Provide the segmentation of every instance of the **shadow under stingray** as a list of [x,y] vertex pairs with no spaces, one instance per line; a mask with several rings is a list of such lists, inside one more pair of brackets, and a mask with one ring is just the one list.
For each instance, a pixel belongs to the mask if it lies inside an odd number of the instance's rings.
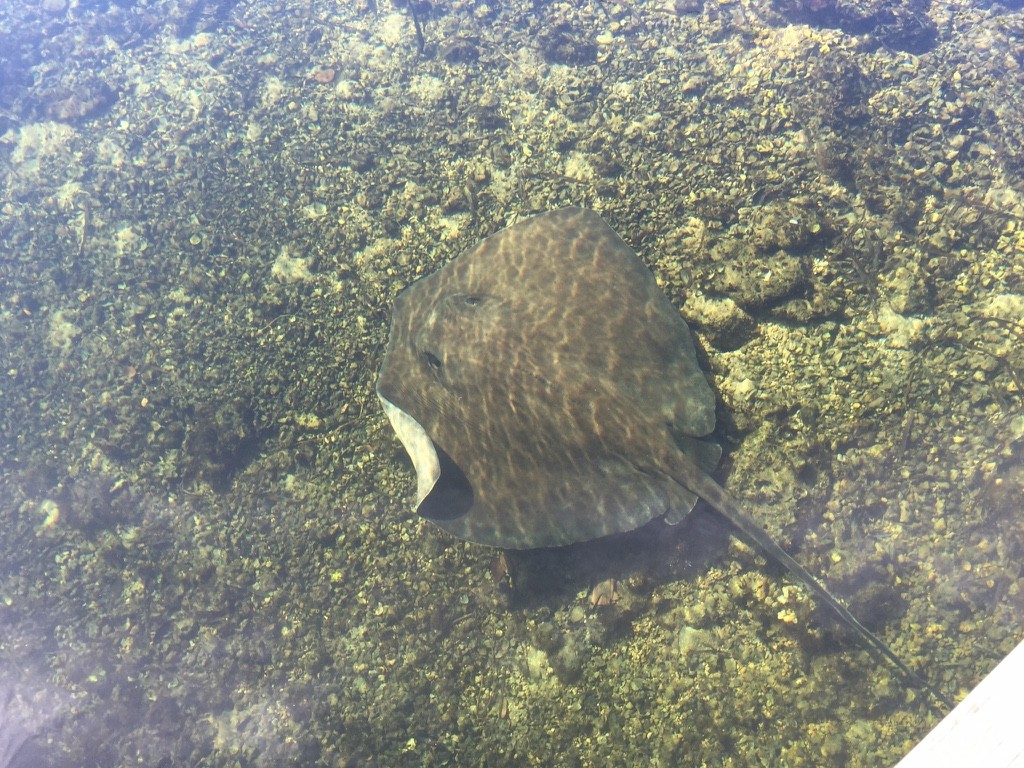
[[[716,562],[728,556],[729,539],[737,533],[730,524],[707,504],[699,503],[682,522],[669,526],[659,518],[634,531],[558,548],[504,551],[505,587],[510,611],[556,611],[574,602],[578,595],[612,579],[627,586],[631,599],[604,615],[610,626],[626,631],[634,618],[645,609],[648,596],[659,586],[696,578]],[[868,628],[875,632],[907,610],[907,604],[870,564],[836,584]],[[832,652],[861,645],[825,607],[816,604],[811,618],[796,635],[797,642],[811,653]],[[769,559],[754,568],[774,578],[786,579],[787,571]]]
[[652,589],[656,586],[695,576],[727,551],[731,527],[712,510],[701,505],[681,523],[671,526],[657,519],[634,531],[556,548],[521,550],[506,550],[503,554],[508,572],[510,609],[556,608],[572,601],[577,594],[609,579],[621,581],[631,579]]

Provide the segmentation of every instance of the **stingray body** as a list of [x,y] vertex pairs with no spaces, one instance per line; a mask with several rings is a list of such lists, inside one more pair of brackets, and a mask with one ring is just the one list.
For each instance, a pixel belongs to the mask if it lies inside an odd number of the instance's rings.
[[715,427],[714,396],[698,364],[689,330],[641,261],[595,212],[565,209],[529,219],[487,238],[478,247],[410,286],[395,301],[391,336],[376,388],[389,414],[408,448],[409,417],[423,430],[410,449],[419,476],[418,511],[458,537],[502,548],[532,548],[562,545],[631,530],[662,514],[680,518],[695,504],[694,490],[674,477],[687,456],[709,471],[720,456],[718,446],[698,441]]
[[925,684],[762,529],[709,475],[720,457],[720,447],[706,439],[715,426],[715,397],[698,363],[693,340],[686,325],[638,257],[595,212],[568,207],[527,219],[491,236],[438,271],[411,284],[395,301],[390,337],[376,388],[385,410],[412,459],[417,475],[417,512],[458,537],[491,546],[516,549],[558,546],[632,530],[658,517],[677,523],[701,496],[736,526],[740,534],[805,584],[870,646],[916,682]]

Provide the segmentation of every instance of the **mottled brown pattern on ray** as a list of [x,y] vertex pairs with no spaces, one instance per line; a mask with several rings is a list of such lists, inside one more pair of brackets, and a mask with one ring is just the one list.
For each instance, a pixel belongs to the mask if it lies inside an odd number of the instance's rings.
[[412,284],[395,302],[390,341],[377,385],[380,396],[417,420],[436,446],[460,468],[472,489],[472,502],[460,503],[444,472],[433,491],[420,505],[419,510],[458,537],[511,549],[560,545],[629,530],[670,511],[685,515],[696,500],[692,491],[673,478],[682,445],[707,470],[718,460],[718,447],[689,440],[707,435],[714,427],[714,397],[698,364],[689,330],[636,255],[595,212],[564,209],[525,220],[490,237],[437,272]]

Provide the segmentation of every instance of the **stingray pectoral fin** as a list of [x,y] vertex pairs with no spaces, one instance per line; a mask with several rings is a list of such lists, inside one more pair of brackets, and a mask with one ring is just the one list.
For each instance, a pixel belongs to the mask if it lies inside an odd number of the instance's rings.
[[706,474],[710,475],[716,468],[721,458],[722,448],[716,443],[686,434],[669,424],[668,428],[674,444],[700,469]]
[[436,449],[431,439],[424,429],[413,417],[391,402],[378,392],[384,411],[413,463],[417,478],[417,489],[416,502],[419,506],[433,489],[441,475],[441,463]]
[[675,525],[679,523],[691,512],[699,497],[689,489],[681,488],[676,491],[673,507],[664,514],[664,521],[670,525]]
[[473,491],[468,479],[451,457],[435,445],[423,427],[410,415],[378,393],[384,410],[396,433],[411,459],[415,469],[417,478],[416,511],[423,516],[433,520],[450,520],[466,514],[473,505]]
[[426,497],[420,501],[416,511],[421,515],[436,522],[456,519],[468,513],[474,504],[474,495],[472,485],[463,471],[450,456],[438,447],[434,445],[440,468],[440,476]]

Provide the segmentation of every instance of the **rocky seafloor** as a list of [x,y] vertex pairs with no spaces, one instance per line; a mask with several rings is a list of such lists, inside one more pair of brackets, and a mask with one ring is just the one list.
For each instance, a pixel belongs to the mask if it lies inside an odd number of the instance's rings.
[[0,766],[530,766],[891,766],[942,713],[814,608],[814,603],[700,507],[684,524],[562,550],[504,555],[454,540],[412,514],[413,472],[372,393],[395,294],[516,217],[571,204],[595,208],[640,254],[695,331],[720,404],[721,482],[901,656],[952,699],[960,698],[1024,636],[1024,414],[1024,15],[1021,4],[938,0],[664,0],[319,2],[11,0],[0,12]]

